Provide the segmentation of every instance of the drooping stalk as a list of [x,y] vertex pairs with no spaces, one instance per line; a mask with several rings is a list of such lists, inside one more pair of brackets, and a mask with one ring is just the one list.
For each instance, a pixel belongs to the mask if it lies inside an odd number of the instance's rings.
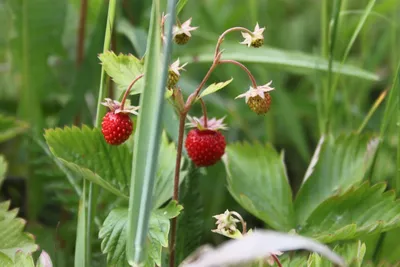
[[220,59],[219,64],[233,64],[239,66],[241,68],[248,74],[249,78],[251,81],[253,88],[257,88],[257,85],[256,81],[254,77],[248,68],[241,63],[237,61],[233,60],[221,60]]

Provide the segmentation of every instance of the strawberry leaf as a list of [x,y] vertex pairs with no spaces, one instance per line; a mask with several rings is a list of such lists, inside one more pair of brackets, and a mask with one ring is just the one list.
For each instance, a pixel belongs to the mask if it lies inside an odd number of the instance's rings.
[[[105,220],[101,229],[100,228],[99,236],[102,240],[101,247],[103,253],[107,253],[107,260],[108,264],[119,266],[125,266],[126,262],[125,250],[126,244],[127,234],[128,208],[119,208],[111,211]],[[172,200],[165,208],[153,211],[150,218],[150,222],[148,234],[148,252],[154,263],[161,267],[161,247],[168,247],[168,236],[170,224],[169,219],[178,216],[180,211],[182,210],[182,207]]]
[[[113,51],[109,51],[99,55],[99,59],[100,59],[105,71],[113,80],[118,86],[119,94],[122,94],[129,86],[134,79],[138,76],[143,73],[143,65],[141,61],[137,58],[130,54],[128,55],[120,54],[117,56]],[[130,94],[139,94],[143,84],[143,78],[135,83],[131,90]]]
[[237,143],[227,147],[224,159],[226,170],[228,174],[228,188],[230,193],[241,206],[254,215],[268,224],[275,229],[288,231],[294,227],[294,215],[292,199],[292,193],[288,181],[285,165],[282,158],[271,145],[267,145],[263,146],[259,144],[252,145],[247,143],[241,144]]
[[385,191],[386,185],[382,183],[370,186],[367,182],[359,186],[351,188],[347,191],[340,195],[336,195],[331,197],[318,206],[310,216],[303,227],[301,227],[300,233],[315,238],[320,241],[325,243],[332,242],[339,240],[355,239],[363,235],[383,232],[400,226],[400,202],[395,200],[395,193],[392,191]]
[[0,142],[3,142],[15,137],[15,136],[24,131],[28,128],[27,124],[21,121],[19,121],[14,118],[5,116],[5,115],[0,114]]
[[57,157],[71,170],[89,180],[101,186],[105,189],[117,195],[124,195],[128,190],[128,184],[131,167],[130,160],[131,156],[126,146],[112,146],[107,144],[98,128],[91,129],[83,125],[82,129],[75,127],[69,128],[69,127],[46,130],[45,134],[45,138],[49,146],[52,153]]
[[[18,211],[18,209],[8,210],[10,206],[10,202],[8,201],[6,202],[0,202],[0,207],[0,263],[7,262],[11,263],[15,263],[19,259],[16,256],[17,252],[20,252],[24,254],[29,254],[36,251],[38,247],[35,243],[34,237],[31,234],[23,232],[23,229],[26,223],[26,221],[20,218],[16,218]],[[7,264],[0,264],[0,266],[7,266]]]
[[298,223],[303,224],[314,210],[324,201],[339,192],[344,192],[354,185],[356,185],[362,181],[372,161],[377,146],[377,139],[374,139],[369,136],[352,134],[347,136],[343,135],[335,139],[331,137],[327,137],[321,140],[316,153],[314,155],[300,189],[295,200],[295,208],[297,215]]
[[[84,125],[82,128],[72,127],[59,128],[46,130],[45,137],[47,143],[52,153],[67,167],[75,173],[99,185],[110,192],[121,197],[127,198],[132,164],[131,160],[132,156],[127,145],[112,146],[106,143],[102,134],[98,128],[92,129]],[[169,143],[166,135],[163,135],[159,155],[157,173],[157,177],[154,192],[154,201],[153,207],[157,208],[171,198],[173,190],[174,167],[176,151],[174,143]],[[186,176],[187,171],[181,171],[181,179]]]
[[231,78],[231,79],[224,82],[214,83],[209,86],[204,90],[202,92],[198,98],[201,98],[207,95],[212,94],[222,89],[232,82],[233,78]]

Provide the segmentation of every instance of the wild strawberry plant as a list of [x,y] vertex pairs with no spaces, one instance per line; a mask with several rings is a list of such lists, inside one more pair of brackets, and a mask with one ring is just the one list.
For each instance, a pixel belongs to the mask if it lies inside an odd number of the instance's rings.
[[[223,133],[230,130],[222,118],[209,118],[206,97],[216,93],[232,84],[235,78],[207,85],[212,74],[216,69],[229,64],[239,68],[248,76],[248,88],[234,99],[244,98],[244,103],[236,100],[236,105],[248,105],[254,116],[268,116],[268,112],[274,108],[274,87],[269,79],[258,81],[250,70],[241,62],[229,57],[230,46],[224,47],[224,41],[228,35],[235,37],[242,35],[241,44],[254,51],[263,46],[265,28],[256,23],[254,29],[235,27],[227,29],[215,40],[210,67],[193,92],[183,90],[180,80],[185,70],[190,71],[192,66],[170,56],[173,42],[182,50],[196,33],[196,15],[180,23],[179,12],[187,1],[169,1],[165,15],[161,12],[160,1],[153,0],[146,52],[141,58],[128,54],[116,54],[109,49],[117,1],[110,0],[104,51],[99,56],[102,68],[95,127],[69,127],[45,130],[45,139],[56,164],[66,173],[80,198],[75,253],[75,266],[94,266],[91,255],[100,251],[92,251],[94,240],[101,240],[100,250],[106,256],[107,266],[221,266],[240,263],[261,266],[323,266],[342,265],[361,266],[366,249],[364,241],[366,237],[400,227],[400,205],[385,183],[372,183],[369,178],[376,162],[381,138],[364,134],[335,134],[330,130],[334,88],[322,97],[327,100],[325,116],[321,121],[322,134],[299,189],[293,191],[286,169],[284,151],[280,152],[270,144],[250,143],[230,143]],[[227,188],[234,200],[273,231],[257,230],[236,211],[224,211],[214,216],[217,228],[209,230],[232,239],[219,248],[199,247],[201,241],[192,239],[191,232],[197,230],[190,228],[200,217],[192,208],[201,173],[220,161],[224,162]],[[14,234],[9,244],[0,247],[0,262],[4,265],[35,266],[30,254],[38,249],[32,237],[22,232],[23,222],[16,219],[14,211],[8,211],[9,203],[3,202],[0,206],[0,222],[6,231]],[[178,120],[176,144],[160,122],[164,104],[172,105]],[[110,99],[104,89],[106,75],[117,85],[117,99]],[[51,266],[51,261],[44,251],[36,266]],[[6,170],[5,161],[0,156],[0,182]],[[286,253],[288,250],[310,249],[311,253]],[[202,112],[196,115],[194,105],[200,105]],[[328,70],[333,72],[331,61]]]
[[[205,97],[226,88],[232,81],[214,83],[205,88],[213,71],[222,65],[230,64],[241,68],[249,79],[249,89],[235,98],[243,98],[255,116],[264,115],[273,107],[273,93],[272,81],[257,82],[250,70],[242,63],[224,56],[223,42],[226,36],[240,33],[244,39],[241,43],[251,49],[256,49],[264,44],[264,28],[257,23],[253,31],[243,27],[233,27],[223,32],[216,41],[212,64],[199,85],[188,95],[182,92],[179,81],[183,72],[192,66],[170,58],[172,41],[181,46],[189,42],[198,28],[192,25],[196,18],[188,18],[183,24],[176,17],[176,25],[172,25],[175,20],[174,1],[170,1],[168,13],[160,13],[158,1],[154,1],[146,53],[141,59],[129,54],[115,54],[108,50],[99,55],[103,69],[115,82],[121,99],[98,99],[108,110],[96,127],[52,129],[46,131],[45,138],[53,154],[67,167],[77,175],[90,182],[82,193],[79,230],[90,231],[91,220],[101,219],[98,237],[102,240],[101,248],[110,266],[122,266],[142,263],[146,266],[163,266],[167,257],[169,266],[211,266],[231,263],[256,261],[262,265],[284,265],[290,262],[308,262],[313,266],[321,266],[322,261],[317,253],[308,257],[283,254],[286,250],[310,248],[343,266],[344,261],[321,245],[299,236],[307,236],[324,243],[336,243],[336,253],[347,249],[346,262],[361,264],[366,245],[359,242],[351,244],[337,243],[347,240],[357,240],[367,234],[378,233],[400,226],[400,206],[391,192],[384,192],[386,185],[364,182],[374,161],[379,139],[369,136],[346,134],[336,137],[326,133],[322,136],[298,192],[293,193],[288,181],[283,152],[279,153],[270,145],[239,143],[228,144],[221,130],[229,130],[221,118],[209,118]],[[177,243],[180,229],[177,219],[185,208],[185,200],[179,198],[179,186],[183,179],[197,179],[188,175],[196,168],[212,166],[222,159],[226,169],[228,190],[235,200],[245,209],[273,229],[291,235],[279,235],[250,230],[239,213],[231,210],[216,216],[217,229],[212,231],[237,240],[227,243],[235,257],[228,257],[223,250],[207,251],[175,251],[183,245]],[[161,131],[160,118],[164,101],[171,103],[179,119],[177,147],[164,134],[159,143]],[[98,205],[94,196],[99,195],[97,185],[102,193],[110,196],[105,204],[108,214],[104,220],[93,212]],[[132,106],[129,102],[130,95],[140,94],[139,106]],[[201,105],[202,115],[192,113],[193,105]],[[85,248],[89,246],[85,237],[78,238]],[[129,116],[133,114],[139,116],[135,124]],[[194,258],[185,259],[188,253],[195,253]],[[185,125],[195,128],[185,133]],[[84,196],[88,186],[91,194]],[[242,232],[236,227],[240,221]],[[268,248],[261,251],[262,243]],[[105,113],[99,109],[98,116]]]

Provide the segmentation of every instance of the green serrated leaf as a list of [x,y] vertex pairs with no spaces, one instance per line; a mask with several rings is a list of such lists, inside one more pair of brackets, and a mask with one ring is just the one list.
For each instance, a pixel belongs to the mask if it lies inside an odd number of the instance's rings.
[[163,217],[165,217],[169,219],[171,219],[178,216],[182,210],[184,206],[178,205],[177,201],[171,200],[166,207],[156,210],[155,213]]
[[7,172],[7,162],[6,162],[4,157],[1,154],[0,156],[0,186],[1,186],[4,180],[6,172]]
[[[126,145],[112,146],[106,143],[102,134],[99,129],[95,128],[91,129],[84,125],[82,128],[72,127],[59,128],[46,130],[45,135],[46,142],[49,146],[52,153],[66,166],[77,174],[99,185],[110,192],[120,197],[127,198],[127,194],[132,166],[130,159],[132,156]],[[154,198],[153,207],[158,208],[172,197],[173,190],[174,168],[176,153],[175,143],[168,141],[167,137],[164,133],[162,140],[159,153],[157,172],[157,177],[154,192]],[[184,169],[181,172],[181,182],[187,173]]]
[[207,95],[212,94],[222,89],[232,82],[233,78],[231,78],[231,79],[224,82],[214,83],[210,85],[204,90],[202,92],[198,98],[201,98]]
[[360,135],[353,134],[349,135],[343,135],[335,139],[329,136],[322,140],[320,145],[311,162],[306,174],[302,185],[295,199],[295,207],[298,223],[302,224],[318,205],[338,192],[342,192],[347,190],[352,186],[361,182],[372,161],[376,148],[377,140],[365,135]]
[[201,241],[204,233],[203,232],[205,222],[204,217],[204,211],[205,203],[200,190],[200,181],[205,178],[197,168],[193,168],[180,188],[180,202],[185,208],[178,218],[178,224],[177,228],[179,229],[176,239],[176,261],[181,262],[201,245]]
[[20,218],[16,218],[18,210],[16,209],[8,211],[11,202],[7,201],[8,202],[1,202],[0,205],[0,262],[9,260],[13,263],[17,262],[16,255],[19,251],[25,254],[32,253],[36,251],[38,247],[35,243],[34,237],[31,234],[23,232],[23,229],[26,223],[26,221]]
[[33,267],[35,266],[34,263],[32,256],[30,253],[26,253],[22,251],[17,251],[15,255],[15,259],[13,263],[8,257],[3,254],[0,253],[0,266],[5,267]]
[[370,186],[367,182],[359,186],[351,188],[341,195],[336,195],[331,197],[318,206],[315,210],[309,217],[304,225],[299,232],[304,235],[310,236],[322,242],[327,243],[342,240],[355,239],[363,235],[383,232],[400,226],[400,202],[395,200],[395,193],[391,191],[384,192],[386,185],[382,183]]
[[[143,74],[143,65],[141,61],[137,58],[130,54],[128,55],[120,54],[117,56],[113,51],[109,51],[99,55],[99,59],[100,59],[105,71],[113,80],[118,86],[119,94],[123,93],[129,86],[133,80],[141,74]],[[143,85],[143,78],[135,83],[131,90],[130,94],[137,94],[141,92]]]
[[131,169],[131,165],[130,161],[131,155],[128,149],[125,145],[117,146],[111,146],[106,143],[102,134],[98,128],[89,129],[86,125],[81,128],[73,127],[66,127],[63,129],[58,128],[46,130],[45,136],[46,141],[49,146],[52,153],[61,160],[72,170],[79,173],[85,178],[98,184],[113,193],[121,196],[126,195],[129,187],[129,177]]
[[[127,232],[128,208],[118,208],[113,210],[112,210],[105,220],[99,234],[99,238],[103,239],[101,245],[102,252],[107,254],[107,262],[110,264],[114,264],[117,266],[127,266],[125,254]],[[180,210],[184,208],[175,202],[171,201],[166,208],[154,211],[151,215],[148,236],[149,244],[148,252],[153,259],[154,262],[160,266],[161,260],[161,247],[167,247],[168,245],[169,219],[178,215]]]
[[179,0],[176,6],[176,15],[178,16],[180,12],[181,12],[186,4],[187,4],[188,0]]
[[281,157],[271,145],[250,144],[246,143],[242,144],[237,143],[227,146],[224,162],[228,176],[228,189],[232,196],[248,211],[274,228],[283,231],[288,231],[294,227],[294,215],[292,199],[292,193],[288,181],[285,165]]
[[14,118],[5,116],[6,115],[0,114],[0,142],[3,142],[15,137],[15,136],[24,131],[28,128],[27,124],[21,121],[19,121]]
[[[247,47],[227,42],[224,42],[224,51],[223,56],[230,59],[237,60],[243,63],[245,62],[252,63],[261,63],[273,65],[295,73],[313,74],[316,71],[328,71],[328,61],[322,57],[307,54],[296,51],[288,51],[264,46],[257,49],[248,49]],[[212,45],[206,45],[192,50],[185,50],[185,55],[180,55],[181,62],[198,63],[212,62],[215,59],[213,54],[214,48]],[[340,63],[335,61],[332,68],[332,72],[364,79],[369,80],[379,80],[379,76],[373,73],[351,65],[345,64],[341,65]],[[196,54],[196,59],[193,58],[192,54]]]

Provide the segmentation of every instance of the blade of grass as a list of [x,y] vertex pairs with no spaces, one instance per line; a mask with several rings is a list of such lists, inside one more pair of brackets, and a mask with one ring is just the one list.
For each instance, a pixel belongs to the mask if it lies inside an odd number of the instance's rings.
[[[85,186],[86,181],[84,181],[84,187],[86,190],[83,190],[83,195],[85,195],[88,189],[88,194],[87,205],[84,206],[87,208],[86,219],[86,228],[84,232],[80,232],[80,234],[85,236],[86,240],[85,239],[86,248],[85,252],[87,253],[86,257],[88,258],[87,263],[91,258],[91,240],[92,228],[94,220],[96,216],[96,208],[97,202],[96,202],[99,191],[99,187],[90,182]],[[105,32],[105,36],[103,48],[103,52],[108,51],[110,48],[113,28],[115,17],[117,0],[110,0],[108,8],[107,21]],[[105,108],[101,104],[107,93],[105,82],[105,71],[103,67],[101,69],[101,74],[98,99],[96,113],[95,127],[100,127],[101,123],[101,119],[105,113]],[[77,239],[85,238],[78,235],[77,233]],[[78,217],[78,221],[84,220]],[[84,213],[80,213],[81,216]]]
[[[377,158],[380,151],[381,143],[384,141],[389,122],[392,117],[396,111],[396,106],[399,105],[399,96],[396,96],[396,94],[400,95],[399,91],[400,89],[400,60],[399,62],[394,77],[392,86],[389,92],[389,96],[388,96],[380,129],[380,133],[379,135],[380,141],[377,148],[371,168],[369,176],[371,180],[374,174],[374,170],[376,163]],[[396,192],[400,192],[400,179],[397,174],[394,178],[395,179],[394,184],[396,187]]]
[[[116,7],[117,0],[110,0],[109,3],[108,13],[107,20],[103,50],[103,52],[109,51],[111,42],[113,27],[115,19]],[[106,108],[105,107],[101,105],[102,100],[106,97],[107,92],[105,89],[105,84],[106,76],[104,68],[102,67],[101,71],[101,75],[99,88],[99,92],[97,106],[95,125],[97,127],[99,127],[101,123],[101,118],[104,116]]]
[[383,101],[385,98],[387,94],[387,90],[384,90],[379,96],[374,103],[358,129],[357,132],[359,134],[361,133],[372,116]]
[[161,56],[160,52],[161,46],[160,19],[160,4],[159,0],[153,0],[147,47],[144,76],[144,89],[140,99],[140,111],[137,124],[138,124],[135,137],[130,191],[128,224],[126,253],[129,265],[139,265],[143,260],[144,249],[148,228],[149,219],[152,205],[152,198],[157,160],[157,156],[159,149],[161,134],[161,123],[167,74],[170,52],[172,47],[171,43],[172,37],[172,26],[175,15],[175,0],[168,0],[168,12],[169,16],[167,20],[166,31],[167,40],[164,49],[161,67],[160,60]]
[[86,217],[85,213],[86,199],[86,184],[88,183],[85,179],[83,183],[83,188],[79,204],[78,214],[77,231],[75,247],[75,251],[74,266],[79,266],[81,267],[90,266],[88,263],[87,250],[86,241],[87,243],[85,232],[86,234]]
[[326,121],[325,132],[330,132],[331,117],[330,119],[331,113],[331,109],[332,109],[335,92],[335,88],[332,86],[333,70],[333,64],[335,47],[339,21],[339,16],[342,4],[342,0],[334,0],[334,6],[332,11],[331,22],[330,32],[328,46],[329,46],[328,57],[328,65],[327,92],[325,101],[326,101],[324,105],[327,109],[325,121]]
[[[359,35],[359,34],[371,12],[375,4],[376,0],[370,0],[367,5],[363,12],[361,17],[352,35],[344,53],[343,57],[341,61],[341,65],[339,68],[339,72],[336,73],[334,81],[331,89],[331,93],[330,97],[332,102],[335,95],[339,80],[340,74],[340,70],[346,61],[351,49],[353,46],[355,41]],[[349,99],[348,94],[345,97],[347,101],[347,103]],[[332,109],[334,105],[330,102],[330,108]],[[332,110],[328,110],[329,114],[332,114]]]

